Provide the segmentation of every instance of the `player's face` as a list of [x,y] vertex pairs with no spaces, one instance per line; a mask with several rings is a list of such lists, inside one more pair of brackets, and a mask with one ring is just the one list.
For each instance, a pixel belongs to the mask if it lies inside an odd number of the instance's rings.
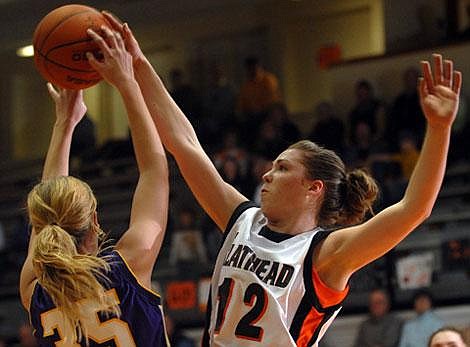
[[301,162],[302,158],[302,151],[295,149],[288,149],[280,154],[274,162],[271,169],[263,175],[263,179],[264,183],[261,190],[261,206],[264,214],[270,219],[287,218],[300,211],[306,209],[307,205],[308,180],[306,178],[306,172],[304,167]]
[[437,333],[432,339],[431,344],[430,342],[430,347],[466,347],[466,345],[462,340],[459,334],[453,331],[444,331]]

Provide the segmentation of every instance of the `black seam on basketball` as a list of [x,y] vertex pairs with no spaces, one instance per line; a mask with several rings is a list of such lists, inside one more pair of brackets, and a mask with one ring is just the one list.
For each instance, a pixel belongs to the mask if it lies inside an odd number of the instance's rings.
[[74,13],[58,22],[48,33],[41,44],[38,50],[41,51],[48,37],[61,25],[66,21],[71,18],[77,15],[79,15],[86,12],[93,12],[88,9],[77,13]]
[[[45,60],[56,65],[71,71],[78,72],[90,73],[91,72],[97,72],[94,70],[82,70],[69,67],[65,65],[59,63],[51,59],[39,52],[39,53],[44,59]],[[49,75],[53,77],[53,73],[52,75],[48,70]],[[46,65],[44,65],[46,68],[47,69]]]
[[74,41],[73,41],[58,45],[53,47],[48,51],[44,53],[46,57],[54,50],[59,49],[61,48],[79,43],[91,42],[94,40],[90,38],[88,38],[80,40]]

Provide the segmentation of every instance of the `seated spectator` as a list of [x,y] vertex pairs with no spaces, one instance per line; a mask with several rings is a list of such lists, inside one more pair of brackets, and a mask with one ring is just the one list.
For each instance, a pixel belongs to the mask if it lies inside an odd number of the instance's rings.
[[308,134],[308,139],[326,148],[334,151],[341,156],[344,154],[345,146],[345,126],[343,120],[338,117],[332,106],[329,102],[324,101],[318,104],[314,113],[315,122],[309,135]]
[[223,136],[222,143],[221,147],[216,150],[212,157],[214,164],[219,171],[222,168],[223,164],[226,160],[230,158],[236,160],[240,167],[242,175],[246,175],[248,168],[248,155],[245,149],[239,145],[239,135],[236,128],[230,128],[225,131]]
[[282,100],[278,78],[272,73],[266,70],[261,64],[257,57],[252,56],[246,58],[244,64],[246,75],[246,79],[240,88],[236,107],[240,123],[246,136],[245,142],[251,145],[250,141],[252,141],[258,131],[258,127],[266,115],[268,110],[271,105]]
[[367,166],[370,154],[373,149],[374,139],[373,141],[372,133],[370,127],[366,122],[360,122],[355,125],[354,133],[354,137],[355,141],[349,145],[344,155],[345,163],[349,168],[358,168]]
[[427,347],[429,339],[432,334],[443,326],[443,321],[432,311],[432,296],[427,290],[420,290],[415,293],[413,301],[416,317],[405,322],[400,339],[399,347]]
[[403,82],[404,88],[402,92],[397,96],[387,117],[386,137],[392,151],[397,151],[399,147],[399,135],[404,132],[409,133],[416,139],[417,145],[420,148],[424,135],[426,120],[422,112],[420,105],[418,92],[417,88],[420,71],[414,67],[408,67],[403,74]]
[[268,159],[262,156],[253,156],[252,159],[251,170],[251,174],[249,178],[250,193],[247,196],[251,197],[251,200],[255,202],[259,206],[261,202],[261,188],[264,182],[263,179],[263,175],[268,171],[269,171],[272,166],[272,162]]
[[393,347],[397,346],[399,341],[402,323],[400,319],[396,318],[393,314],[390,313],[390,304],[388,295],[383,289],[375,289],[369,295],[369,318],[362,322],[359,328],[359,331],[354,344],[354,347]]
[[86,160],[92,160],[95,154],[96,148],[96,130],[95,124],[92,118],[86,113],[83,118],[77,125],[74,132],[72,139],[70,154],[72,159],[77,159],[81,161]]
[[463,333],[459,330],[455,328],[451,327],[445,327],[438,330],[432,334],[429,340],[428,347],[468,347],[464,339]]
[[195,342],[185,335],[180,327],[168,313],[164,315],[165,319],[165,326],[169,341],[172,347],[196,347]]
[[36,339],[33,334],[33,329],[29,323],[23,323],[19,328],[18,335],[19,343],[18,347],[37,347],[39,346]]
[[171,240],[170,255],[169,261],[171,265],[191,265],[203,263],[204,264],[208,262],[207,255],[207,251],[203,243],[201,231],[196,226],[196,220],[195,212],[188,208],[184,208],[179,212],[177,224],[172,234]]
[[240,166],[238,161],[234,158],[229,157],[222,163],[222,167],[219,170],[222,177],[226,182],[236,189],[244,194],[247,194],[248,187],[248,183],[246,177],[243,173],[242,169]]
[[286,105],[282,102],[278,102],[271,105],[268,110],[266,119],[272,123],[276,128],[279,134],[280,139],[284,144],[285,148],[286,147],[300,140],[301,136],[299,129],[295,123],[290,119],[289,113]]
[[355,84],[356,103],[352,110],[349,112],[350,142],[353,143],[357,143],[356,132],[357,125],[360,123],[364,123],[369,126],[372,138],[375,141],[382,139],[384,127],[384,108],[381,101],[374,96],[373,88],[369,81],[365,80],[360,80]]
[[203,101],[203,108],[205,116],[205,120],[203,126],[203,136],[206,140],[203,144],[209,147],[215,146],[220,139],[219,138],[220,129],[224,129],[228,127],[236,126],[235,113],[235,93],[234,89],[225,76],[220,65],[214,65],[210,71],[209,83],[207,91],[204,96]]
[[370,155],[368,159],[368,165],[374,176],[381,186],[383,190],[384,205],[388,206],[400,200],[407,186],[409,180],[419,157],[420,152],[413,134],[409,133],[401,133],[399,141],[399,152],[395,153],[380,153]]
[[170,77],[171,87],[170,94],[176,103],[187,116],[199,135],[199,130],[202,126],[203,122],[202,102],[201,98],[194,87],[186,80],[183,72],[181,69],[175,68],[170,71]]

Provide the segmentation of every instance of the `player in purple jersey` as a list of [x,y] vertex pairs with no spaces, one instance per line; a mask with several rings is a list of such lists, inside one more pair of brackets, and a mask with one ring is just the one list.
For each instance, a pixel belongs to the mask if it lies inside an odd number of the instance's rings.
[[107,42],[101,41],[100,46],[105,58],[99,62],[90,58],[91,63],[107,82],[116,87],[123,99],[127,112],[139,173],[139,178],[133,199],[129,227],[113,249],[100,249],[99,241],[104,232],[100,229],[96,210],[97,202],[90,187],[84,182],[68,175],[71,137],[75,128],[86,112],[81,91],[56,89],[48,83],[48,89],[56,107],[56,118],[41,180],[28,194],[27,207],[32,229],[29,251],[21,272],[20,293],[23,305],[29,311],[39,346],[135,346],[144,347],[167,346],[167,342],[159,296],[151,291],[151,277],[154,265],[161,246],[167,221],[169,187],[167,160],[159,137],[133,74],[132,57],[125,49],[121,38],[111,33]]

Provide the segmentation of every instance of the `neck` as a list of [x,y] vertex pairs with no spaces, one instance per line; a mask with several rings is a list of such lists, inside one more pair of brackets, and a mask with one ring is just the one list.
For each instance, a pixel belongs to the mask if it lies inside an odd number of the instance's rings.
[[273,231],[295,235],[312,230],[318,226],[318,222],[314,214],[310,210],[308,214],[304,213],[302,215],[287,219],[280,219],[268,218],[267,226]]

